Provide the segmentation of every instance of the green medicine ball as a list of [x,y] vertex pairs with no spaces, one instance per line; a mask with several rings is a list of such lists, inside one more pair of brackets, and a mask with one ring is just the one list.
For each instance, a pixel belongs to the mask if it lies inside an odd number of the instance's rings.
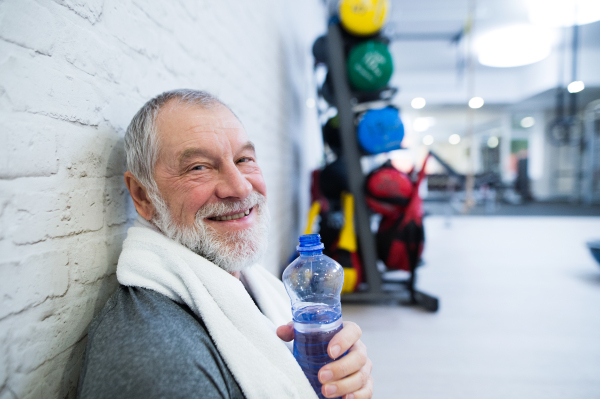
[[391,55],[386,45],[378,41],[370,40],[357,45],[350,51],[347,62],[347,72],[350,83],[353,88],[360,91],[375,91],[385,86],[390,79],[393,72],[393,63]]

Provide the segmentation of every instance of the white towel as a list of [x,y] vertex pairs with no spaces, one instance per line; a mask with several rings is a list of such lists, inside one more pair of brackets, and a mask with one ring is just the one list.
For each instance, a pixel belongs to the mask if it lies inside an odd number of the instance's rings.
[[[144,219],[138,218],[134,226],[129,229],[117,267],[117,279],[123,285],[147,288],[158,292],[178,302],[186,304],[203,320],[216,346],[245,395],[249,399],[282,398],[313,399],[317,396],[285,343],[276,336],[273,328],[291,321],[290,302],[282,283],[263,268],[256,264],[243,272],[243,278],[264,314],[257,307],[241,282],[219,267],[165,236]],[[270,320],[271,325],[265,322],[265,316]]]

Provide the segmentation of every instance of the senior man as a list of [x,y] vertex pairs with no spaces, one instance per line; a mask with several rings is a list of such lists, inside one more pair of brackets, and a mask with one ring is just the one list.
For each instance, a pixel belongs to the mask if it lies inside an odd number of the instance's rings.
[[[266,188],[254,149],[240,121],[226,105],[205,91],[176,90],[164,93],[147,102],[134,117],[125,135],[128,170],[125,174],[125,181],[139,216],[133,227],[129,228],[117,268],[117,276],[120,286],[91,324],[79,383],[78,396],[82,398],[316,398],[315,394],[291,353],[289,343],[293,338],[289,300],[281,282],[256,264],[266,249],[269,216],[266,204]],[[372,394],[371,361],[367,358],[365,345],[359,340],[361,332],[356,324],[347,322],[329,344],[328,353],[334,361],[318,371],[324,397],[370,398]],[[337,358],[348,350],[348,355]]]

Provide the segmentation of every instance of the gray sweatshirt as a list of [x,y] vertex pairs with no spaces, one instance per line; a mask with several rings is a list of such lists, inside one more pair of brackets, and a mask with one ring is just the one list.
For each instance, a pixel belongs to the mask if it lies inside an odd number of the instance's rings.
[[140,288],[120,286],[90,325],[87,345],[78,386],[78,397],[87,399],[108,398],[150,399],[155,398],[244,398],[242,391],[216,348],[203,322],[184,304],[179,304],[157,292]]

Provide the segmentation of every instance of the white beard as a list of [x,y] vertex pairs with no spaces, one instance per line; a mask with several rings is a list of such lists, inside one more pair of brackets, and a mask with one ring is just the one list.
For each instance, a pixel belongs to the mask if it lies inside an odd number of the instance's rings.
[[[245,200],[239,201],[225,200],[215,204],[206,204],[199,209],[195,217],[195,223],[191,226],[180,226],[173,219],[166,203],[159,193],[149,192],[150,201],[154,204],[156,211],[152,221],[159,230],[168,237],[215,264],[230,273],[241,271],[257,262],[262,257],[266,250],[268,242],[268,230],[270,218],[265,197],[254,190]],[[251,208],[257,220],[253,227],[243,230],[223,233],[219,233],[205,222],[205,218],[247,209]]]

